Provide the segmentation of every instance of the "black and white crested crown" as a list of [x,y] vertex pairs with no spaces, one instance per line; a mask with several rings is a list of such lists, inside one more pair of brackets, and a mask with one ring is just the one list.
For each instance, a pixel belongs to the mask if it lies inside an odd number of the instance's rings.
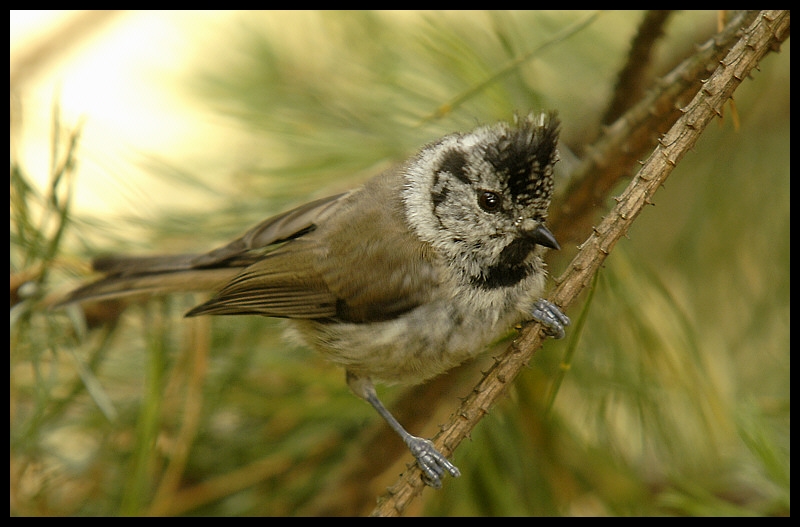
[[560,122],[556,114],[552,112],[547,114],[529,115],[523,118],[517,118],[513,126],[503,124],[496,140],[485,147],[484,159],[493,166],[498,176],[502,180],[517,203],[524,206],[531,205],[538,206],[541,202],[545,208],[550,200],[553,188],[553,166],[558,159],[557,145],[560,128]]

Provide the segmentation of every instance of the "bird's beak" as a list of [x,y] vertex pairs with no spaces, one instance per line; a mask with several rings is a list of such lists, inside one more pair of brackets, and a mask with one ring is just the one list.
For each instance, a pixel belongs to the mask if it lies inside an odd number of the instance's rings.
[[551,231],[541,224],[536,226],[536,227],[529,231],[525,232],[525,236],[530,240],[539,245],[560,251],[560,246]]

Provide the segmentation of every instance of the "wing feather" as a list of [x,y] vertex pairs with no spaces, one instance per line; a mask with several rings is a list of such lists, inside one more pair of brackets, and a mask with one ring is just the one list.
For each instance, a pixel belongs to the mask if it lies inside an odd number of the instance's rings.
[[403,176],[392,169],[369,181],[359,190],[314,201],[265,220],[231,243],[204,254],[142,257],[109,256],[95,261],[96,270],[105,272],[105,278],[74,291],[63,303],[94,298],[107,298],[144,292],[155,294],[180,291],[220,290],[214,298],[190,311],[187,316],[208,315],[256,314],[277,317],[316,319],[334,318],[342,321],[367,322],[389,319],[429,301],[439,286],[442,265],[430,247],[419,240],[406,223],[402,200]]
[[[354,322],[368,322],[389,319],[428,301],[434,294],[439,284],[440,268],[429,245],[422,243],[408,227],[403,212],[400,189],[402,180],[397,173],[389,172],[368,182],[362,189],[338,200],[335,210],[324,209],[329,215],[326,221],[263,256],[260,260],[245,269],[221,290],[217,296],[191,311],[188,315],[257,313],[268,316],[296,318],[332,318]],[[252,239],[263,239],[260,234],[272,228],[268,226]]]

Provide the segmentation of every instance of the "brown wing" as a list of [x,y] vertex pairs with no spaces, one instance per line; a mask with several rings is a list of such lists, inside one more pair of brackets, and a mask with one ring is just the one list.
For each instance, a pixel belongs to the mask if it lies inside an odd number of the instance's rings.
[[296,318],[323,318],[335,316],[336,310],[336,297],[331,294],[314,265],[318,260],[319,245],[299,238],[274,251],[263,256],[255,263],[246,268],[230,281],[214,298],[188,312],[187,317],[205,314],[220,315],[257,314],[268,316]]
[[215,298],[191,311],[188,315],[211,314],[260,314],[268,316],[299,318],[336,318],[347,321],[364,322],[388,319],[428,301],[436,292],[439,282],[439,267],[429,246],[419,241],[406,225],[400,195],[401,178],[394,172],[388,172],[369,181],[362,189],[339,200],[335,210],[328,210],[316,229],[309,230],[261,258],[228,283]]
[[299,237],[313,229],[340,204],[347,193],[344,193],[313,201],[288,211],[269,218],[251,229],[243,236],[222,247],[195,257],[191,263],[193,267],[209,267],[242,255],[250,251]]

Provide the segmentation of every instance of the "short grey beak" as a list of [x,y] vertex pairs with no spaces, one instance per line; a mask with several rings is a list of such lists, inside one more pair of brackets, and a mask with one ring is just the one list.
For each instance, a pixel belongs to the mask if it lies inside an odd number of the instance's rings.
[[551,231],[544,226],[540,224],[532,230],[526,233],[526,237],[530,240],[539,245],[560,251],[560,246]]

